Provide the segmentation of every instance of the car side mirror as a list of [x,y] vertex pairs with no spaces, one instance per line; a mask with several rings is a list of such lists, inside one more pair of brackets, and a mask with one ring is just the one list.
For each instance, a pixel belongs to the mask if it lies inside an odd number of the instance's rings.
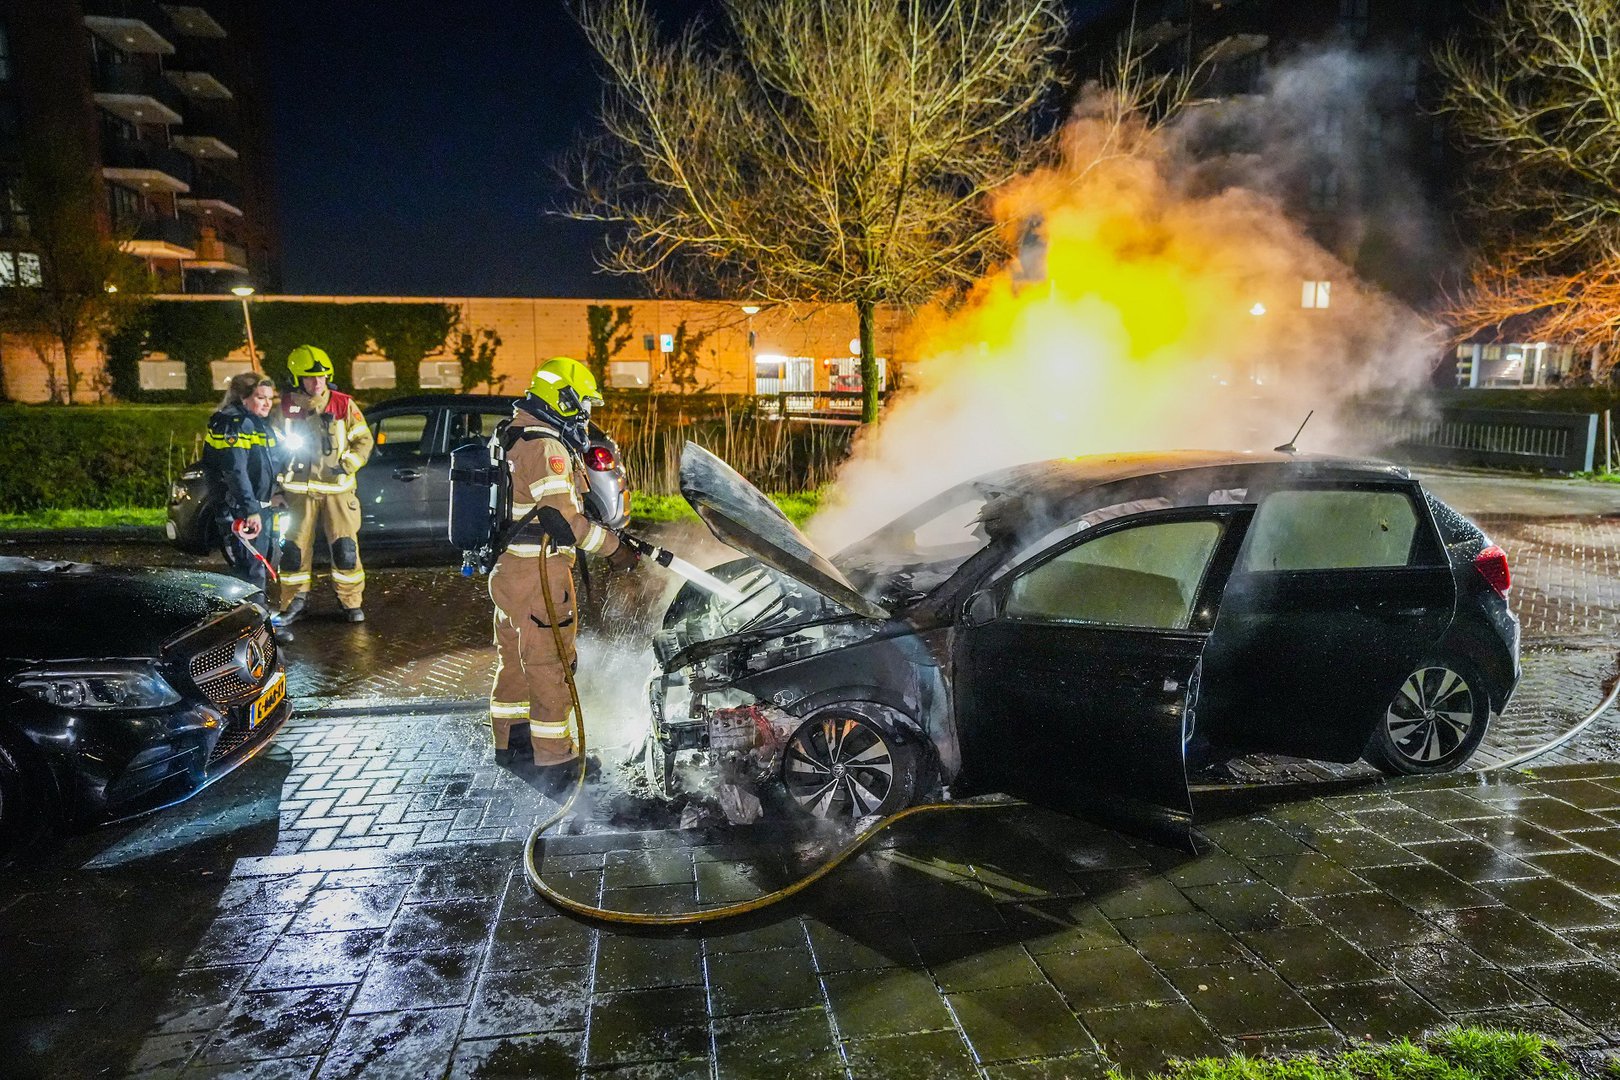
[[963,624],[970,627],[982,625],[995,619],[999,612],[999,605],[993,591],[985,590],[973,594],[964,605],[962,620]]

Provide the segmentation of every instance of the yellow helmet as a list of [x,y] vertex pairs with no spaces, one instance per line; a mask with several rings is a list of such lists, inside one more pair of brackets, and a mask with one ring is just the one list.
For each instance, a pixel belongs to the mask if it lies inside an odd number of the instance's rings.
[[603,400],[596,378],[587,366],[573,358],[560,356],[549,359],[536,371],[528,389],[528,393],[540,399],[561,417],[570,419],[582,415],[588,416],[591,406],[603,404]]
[[287,363],[289,372],[296,381],[308,377],[320,377],[331,378],[334,372],[332,362],[325,351],[317,347],[309,345],[303,345],[294,349],[288,356]]

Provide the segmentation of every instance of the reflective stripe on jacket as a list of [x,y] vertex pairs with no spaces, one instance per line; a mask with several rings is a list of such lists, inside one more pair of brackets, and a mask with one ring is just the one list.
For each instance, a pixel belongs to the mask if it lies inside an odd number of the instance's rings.
[[[612,554],[620,544],[616,536],[585,516],[579,490],[583,481],[583,466],[569,451],[556,430],[521,409],[516,410],[511,429],[528,435],[515,441],[507,455],[513,483],[511,521],[520,521],[537,507],[554,509],[566,524],[579,551],[606,556]],[[547,538],[542,523],[534,519],[511,536],[507,551],[519,555],[538,555]]]

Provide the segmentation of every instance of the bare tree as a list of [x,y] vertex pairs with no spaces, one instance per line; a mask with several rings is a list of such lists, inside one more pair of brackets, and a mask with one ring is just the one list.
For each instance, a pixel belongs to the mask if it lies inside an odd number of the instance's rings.
[[[119,238],[104,231],[96,212],[101,194],[87,159],[74,143],[62,137],[48,137],[26,147],[18,195],[30,226],[24,253],[18,253],[17,271],[12,281],[0,283],[0,325],[30,339],[46,371],[53,399],[73,403],[82,378],[76,367],[80,348],[116,327],[147,289],[147,276],[138,261],[120,251]],[[58,373],[53,353],[60,348],[64,368]]]
[[852,303],[857,311],[866,421],[877,419],[878,375],[873,313],[879,303],[911,306],[972,281],[1007,252],[1007,239],[987,214],[988,195],[1028,166],[1040,147],[1034,116],[1056,81],[1055,61],[1065,27],[1060,0],[722,0],[723,27],[687,26],[671,40],[662,36],[642,0],[581,0],[577,18],[605,66],[604,133],[584,147],[568,173],[579,197],[569,215],[617,226],[603,264],[610,272],[649,276],[664,287],[761,301]]
[[[1531,332],[1605,354],[1620,320],[1620,8],[1610,0],[1506,0],[1482,25],[1481,39],[1471,47],[1452,41],[1436,55],[1447,82],[1445,102],[1462,139],[1482,157],[1472,189],[1476,212],[1489,223],[1484,260],[1449,314],[1464,337],[1512,317],[1521,317]],[[1601,358],[1594,363],[1594,377],[1613,361]]]

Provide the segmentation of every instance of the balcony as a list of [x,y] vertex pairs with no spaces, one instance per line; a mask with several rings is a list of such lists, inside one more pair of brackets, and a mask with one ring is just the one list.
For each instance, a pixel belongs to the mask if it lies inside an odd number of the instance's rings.
[[123,250],[130,254],[146,258],[173,259],[190,259],[195,254],[198,242],[196,224],[185,218],[152,216],[139,219],[130,238],[121,245]]
[[94,100],[98,106],[132,124],[178,124],[183,119],[178,109],[183,106],[183,99],[176,89],[154,71],[139,63],[103,63],[97,66],[94,76]]
[[199,70],[182,71],[170,70],[165,73],[167,79],[188,97],[198,101],[227,101],[233,98],[232,92],[210,72]]
[[165,191],[178,194],[189,192],[194,170],[189,158],[175,150],[142,142],[104,139],[102,148],[103,174],[105,178],[136,186],[148,191]]
[[173,33],[171,20],[160,6],[147,0],[83,0],[84,22],[89,30],[118,50],[127,53],[170,55],[177,50],[167,34]]
[[223,39],[227,37],[227,31],[203,8],[196,6],[162,4],[162,8],[172,21],[175,29],[180,35],[196,38]]
[[197,170],[188,194],[176,198],[179,207],[205,216],[228,215],[239,218],[243,216],[241,191],[236,185],[206,170]]
[[243,246],[214,237],[203,236],[198,239],[194,255],[186,261],[186,270],[204,270],[243,273],[248,271],[247,256]]
[[234,145],[240,141],[239,127],[233,115],[215,111],[193,111],[184,124],[183,130],[174,134],[172,141],[176,147],[201,160],[236,160],[239,155]]

